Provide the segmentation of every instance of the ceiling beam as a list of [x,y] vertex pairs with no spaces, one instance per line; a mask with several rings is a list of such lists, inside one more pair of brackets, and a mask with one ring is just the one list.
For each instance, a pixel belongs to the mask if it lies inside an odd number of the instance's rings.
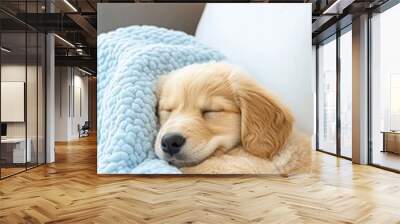
[[89,56],[55,56],[55,65],[58,66],[72,66],[87,67],[94,71],[96,71],[97,63],[97,61],[95,57]]
[[335,0],[337,1],[333,1],[323,12],[323,14],[342,14],[344,10],[345,9],[355,1],[356,0]]
[[324,25],[325,24],[333,18],[335,17],[333,16],[320,16],[314,23],[313,21],[312,27],[312,31],[313,33],[321,29]]
[[85,17],[84,18],[81,14],[77,14],[73,13],[74,14],[68,14],[67,16],[83,29],[91,38],[96,38],[97,36],[97,30],[87,21]]

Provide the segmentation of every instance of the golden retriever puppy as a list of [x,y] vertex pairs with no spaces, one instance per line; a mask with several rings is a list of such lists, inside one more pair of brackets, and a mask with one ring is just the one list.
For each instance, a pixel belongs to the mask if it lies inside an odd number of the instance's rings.
[[185,67],[160,78],[157,88],[158,104],[158,113],[160,125],[160,129],[155,142],[155,151],[158,157],[178,167],[186,174],[290,174],[309,168],[311,157],[311,145],[308,138],[293,129],[293,116],[280,102],[263,88],[237,68],[229,64],[216,62],[202,64],[196,64]]

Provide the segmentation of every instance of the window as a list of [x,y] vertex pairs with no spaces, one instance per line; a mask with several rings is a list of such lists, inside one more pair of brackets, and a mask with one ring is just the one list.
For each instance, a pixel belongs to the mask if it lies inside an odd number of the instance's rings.
[[400,73],[398,74],[390,74],[390,130],[392,130],[396,131],[400,130]]
[[348,27],[351,29],[340,36],[340,123],[340,154],[345,157],[352,158],[352,36],[351,27]]
[[346,158],[351,159],[352,155],[352,27],[349,25],[333,36],[324,41],[319,45],[317,53],[318,57],[318,95],[317,99],[318,103],[318,110],[317,149],[326,152]]
[[[3,22],[0,25],[0,81],[1,101],[0,108],[1,116],[0,121],[2,128],[2,137],[0,147],[0,178],[4,178],[37,166],[41,164],[45,163],[45,60],[46,56],[45,47],[45,34],[25,24],[11,15],[0,11],[0,16]],[[22,17],[24,13],[36,13],[41,12],[44,1],[34,1],[30,2],[22,1],[0,1],[0,7],[5,6],[18,6],[16,10]]]
[[370,162],[375,165],[400,171],[400,65],[399,61],[400,43],[400,30],[398,29],[400,22],[400,6],[399,4],[381,13],[374,14],[371,20],[371,48],[371,64],[372,68],[371,73],[371,97],[370,102],[371,106],[370,117],[371,123],[370,128],[372,147],[370,150]]
[[336,153],[336,83],[336,40],[334,39],[318,47],[318,109],[318,140],[317,138],[318,143],[317,147],[320,150],[332,153]]

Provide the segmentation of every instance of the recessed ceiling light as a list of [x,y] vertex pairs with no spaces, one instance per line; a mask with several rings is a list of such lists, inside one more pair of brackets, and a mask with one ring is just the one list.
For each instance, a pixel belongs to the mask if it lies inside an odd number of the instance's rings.
[[73,48],[75,48],[75,45],[74,45],[70,42],[60,36],[56,34],[53,35],[68,45]]
[[67,4],[73,11],[78,12],[78,10],[67,0],[63,0],[65,4]]
[[91,76],[93,75],[89,72],[78,67],[78,71],[79,70],[84,73],[90,76]]
[[3,51],[7,53],[10,53],[12,51],[4,47],[1,47],[1,49],[0,47],[1,51]]

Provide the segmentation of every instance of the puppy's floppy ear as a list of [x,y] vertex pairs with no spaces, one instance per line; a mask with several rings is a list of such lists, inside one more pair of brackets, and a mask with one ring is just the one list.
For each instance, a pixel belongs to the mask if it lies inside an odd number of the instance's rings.
[[271,158],[282,148],[292,131],[293,121],[293,117],[290,112],[262,87],[257,84],[256,82],[245,76],[236,72],[231,74],[230,78],[233,91],[241,112],[241,141],[245,150],[254,155],[264,158]]

